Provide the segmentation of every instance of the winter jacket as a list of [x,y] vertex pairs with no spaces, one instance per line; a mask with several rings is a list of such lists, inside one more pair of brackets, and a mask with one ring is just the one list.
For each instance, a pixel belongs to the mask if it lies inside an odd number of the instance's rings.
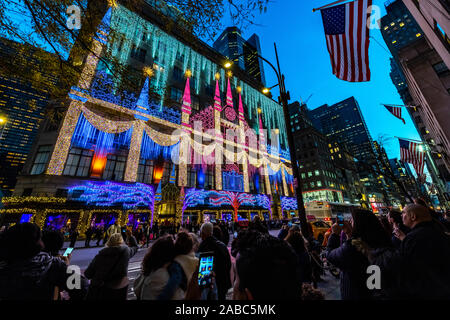
[[343,243],[340,247],[336,248],[331,247],[329,240],[326,257],[328,261],[341,270],[340,277],[340,284],[341,300],[365,300],[371,298],[371,293],[367,287],[366,282],[368,277],[367,270],[369,263],[368,259],[353,245],[352,240],[354,239],[349,239]]
[[67,273],[67,265],[59,258],[50,256],[47,252],[41,252],[34,257],[30,259],[8,263],[4,261],[0,263],[0,300],[52,300],[54,296],[54,290],[57,286],[61,291],[66,290],[69,294],[71,299],[76,300],[82,300],[87,292],[87,280],[81,275],[81,289],[77,290],[68,290],[67,285],[67,280],[73,273]]
[[160,300],[179,300],[183,299],[188,285],[191,280],[193,273],[197,270],[199,261],[197,257],[195,257],[194,252],[186,255],[178,255],[174,260],[172,264],[168,267],[169,279],[166,286],[157,299]]
[[218,292],[226,292],[231,286],[231,280],[230,276],[231,266],[231,261],[230,254],[226,245],[222,242],[211,236],[202,241],[199,246],[198,253],[210,252],[214,252],[214,258],[213,269],[215,273],[216,277],[216,281]]
[[98,287],[105,287],[113,289],[119,289],[128,285],[128,279],[127,277],[129,260],[137,251],[138,247],[129,247],[123,244],[122,246],[106,247],[99,252],[93,259],[84,273],[87,278],[91,280],[91,286]]
[[170,278],[168,268],[170,264],[169,263],[164,266],[152,272],[146,277],[142,275],[136,279],[134,286],[134,291],[136,295],[139,300],[180,300],[184,299],[185,292],[180,288],[176,288],[169,298],[165,299],[164,292],[165,290],[169,291],[171,289],[166,289]]
[[370,257],[372,263],[380,266],[381,272],[384,277],[384,282],[382,276],[382,288],[384,285],[386,294],[389,299],[450,299],[450,236],[444,233],[434,221],[418,223],[406,236],[397,250],[381,249],[372,251]]

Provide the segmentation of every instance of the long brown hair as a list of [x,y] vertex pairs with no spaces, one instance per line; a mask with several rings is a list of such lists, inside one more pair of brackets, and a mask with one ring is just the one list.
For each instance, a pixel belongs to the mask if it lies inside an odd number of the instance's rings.
[[147,276],[152,272],[160,268],[166,264],[174,259],[175,255],[175,246],[173,240],[170,236],[163,236],[156,241],[148,251],[144,258],[142,262],[142,270],[145,276]]

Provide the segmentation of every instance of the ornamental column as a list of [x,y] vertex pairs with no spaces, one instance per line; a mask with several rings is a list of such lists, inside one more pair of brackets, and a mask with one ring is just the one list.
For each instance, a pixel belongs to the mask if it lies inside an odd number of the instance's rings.
[[129,182],[136,182],[141,150],[142,141],[144,130],[145,122],[142,120],[136,120],[133,126],[133,131],[131,139],[129,152],[128,154],[125,172],[124,181]]
[[183,133],[180,139],[179,158],[179,175],[178,184],[181,188],[187,186],[187,164],[189,157],[190,145],[191,129],[191,125],[189,124],[189,120],[191,112],[190,82],[189,75],[188,71],[186,74],[187,78],[183,97],[181,123],[183,129]]
[[238,87],[239,99],[238,113],[239,123],[239,132],[240,144],[242,147],[242,156],[241,160],[243,168],[244,190],[244,192],[250,192],[249,184],[248,161],[247,152],[245,144],[245,120],[243,107],[241,95],[241,89],[242,88]]
[[288,192],[288,188],[286,180],[285,169],[285,167],[283,163],[282,165],[281,163],[280,168],[282,172],[282,178],[283,188],[283,192],[284,196],[288,196],[289,195]]
[[271,194],[271,188],[269,176],[268,163],[269,159],[268,159],[266,143],[262,124],[262,116],[260,115],[261,111],[262,110],[258,109],[259,117],[259,124],[260,142],[260,146],[259,151],[262,156],[263,162],[262,174],[264,175],[265,184],[266,188],[266,194]]
[[221,132],[221,112],[222,110],[220,96],[219,81],[220,76],[218,72],[216,75],[216,85],[214,101],[214,112],[215,134],[215,180],[216,190],[222,190],[222,168],[223,156],[222,154],[223,140]]

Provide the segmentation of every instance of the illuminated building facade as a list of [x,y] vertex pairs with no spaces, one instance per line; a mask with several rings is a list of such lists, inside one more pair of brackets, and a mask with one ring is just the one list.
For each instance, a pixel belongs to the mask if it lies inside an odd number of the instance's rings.
[[[91,221],[91,213],[86,214],[86,206],[116,207],[126,211],[116,218],[123,223],[140,220],[180,223],[217,219],[235,220],[252,218],[255,214],[267,219],[280,217],[286,211],[296,211],[291,205],[284,206],[293,196],[293,180],[282,107],[261,93],[259,84],[243,73],[234,75],[221,68],[226,58],[198,40],[187,40],[169,32],[148,17],[140,17],[122,5],[109,9],[94,39],[92,51],[87,58],[79,83],[70,90],[67,111],[58,131],[42,133],[16,188],[15,196],[55,196],[66,197],[70,203],[84,203],[81,233]],[[127,91],[99,57],[107,49],[123,63],[136,71],[134,79],[140,89],[136,92]],[[119,31],[128,42],[109,42],[108,33],[109,27]],[[95,224],[100,218],[96,215]]]
[[[37,88],[22,78],[18,75],[12,76],[5,74],[0,74],[0,117],[3,121],[0,124],[0,189],[2,189],[5,195],[12,194],[16,182],[16,178],[23,166],[26,160],[39,128],[40,122],[44,119],[45,109],[49,101],[48,93],[45,88]],[[18,61],[13,57],[20,55],[24,65],[20,66],[14,66],[18,69],[37,68],[43,68],[39,66],[40,61],[35,55],[37,49],[30,46],[26,46],[13,41],[2,38],[0,40],[0,58],[4,61]],[[43,71],[42,76],[51,78],[51,76]],[[45,54],[40,50],[40,54]],[[56,79],[51,81],[55,83]]]

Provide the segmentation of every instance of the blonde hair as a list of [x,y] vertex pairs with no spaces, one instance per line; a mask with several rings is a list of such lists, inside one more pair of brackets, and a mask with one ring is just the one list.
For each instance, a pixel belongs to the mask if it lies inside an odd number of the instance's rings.
[[106,244],[107,247],[111,247],[118,246],[122,245],[124,243],[122,235],[119,233],[113,233],[109,238]]

